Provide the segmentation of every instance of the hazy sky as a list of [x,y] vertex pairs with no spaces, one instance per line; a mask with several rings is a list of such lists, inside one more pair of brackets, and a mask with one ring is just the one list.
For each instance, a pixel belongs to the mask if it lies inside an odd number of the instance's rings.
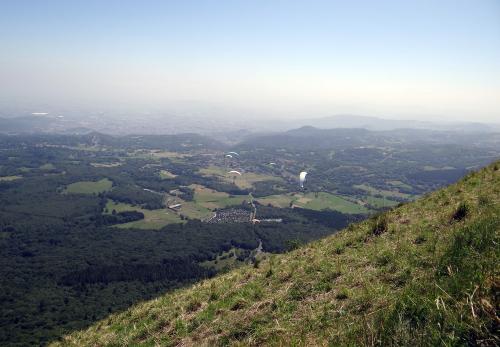
[[313,116],[346,113],[406,118],[434,118],[439,117],[500,122],[500,0],[362,1],[274,1],[270,0],[224,1],[144,1],[75,0],[49,1],[0,0],[0,107],[24,104],[59,106],[71,105],[137,107],[166,107],[177,100],[193,100],[227,106],[269,111],[280,115],[296,113]]

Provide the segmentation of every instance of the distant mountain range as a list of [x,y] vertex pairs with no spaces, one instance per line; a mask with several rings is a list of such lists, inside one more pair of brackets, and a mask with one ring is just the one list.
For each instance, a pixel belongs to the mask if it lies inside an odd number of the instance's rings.
[[467,122],[442,123],[412,120],[399,120],[353,115],[341,115],[319,118],[285,120],[281,119],[255,119],[250,121],[245,117],[206,117],[199,115],[184,115],[180,116],[167,114],[163,115],[159,114],[141,117],[116,117],[103,115],[97,116],[93,114],[88,116],[82,115],[55,116],[50,114],[40,114],[17,117],[0,118],[0,133],[51,133],[82,134],[94,131],[115,135],[136,134],[176,134],[189,132],[215,136],[231,142],[231,136],[236,138],[254,133],[264,133],[285,131],[305,126],[310,126],[321,129],[348,128],[355,128],[376,131],[385,131],[399,129],[421,129],[470,133],[487,133],[500,132],[500,124],[491,124]]
[[416,143],[462,145],[496,149],[500,148],[500,133],[488,133],[486,137],[484,132],[467,132],[421,129],[412,129],[408,128],[376,131],[363,128],[340,128],[322,129],[309,126],[304,126],[299,128],[281,132],[247,135],[242,139],[237,148],[258,147],[262,148],[315,149],[372,146],[391,146],[395,144],[405,144]]
[[297,124],[304,125],[308,125],[323,129],[340,128],[361,128],[371,130],[387,130],[402,129],[406,128],[413,129],[445,130],[471,132],[495,132],[500,130],[500,124],[488,124],[473,122],[464,122],[442,123],[413,120],[398,120],[364,116],[352,115],[334,115],[336,116],[301,120],[294,122],[297,128]]

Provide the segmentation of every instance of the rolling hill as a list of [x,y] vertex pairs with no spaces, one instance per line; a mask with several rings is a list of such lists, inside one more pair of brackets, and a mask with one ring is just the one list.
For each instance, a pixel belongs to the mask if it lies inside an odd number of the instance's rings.
[[478,172],[470,174],[457,183],[360,223],[354,224],[334,235],[299,248],[286,254],[270,256],[265,260],[134,306],[124,312],[112,315],[83,331],[73,333],[52,344],[56,346],[183,345],[304,345],[498,345],[498,317],[500,212],[500,161]]

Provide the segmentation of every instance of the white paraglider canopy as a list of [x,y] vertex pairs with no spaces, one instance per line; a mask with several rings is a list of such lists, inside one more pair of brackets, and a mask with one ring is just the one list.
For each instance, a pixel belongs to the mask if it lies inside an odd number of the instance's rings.
[[239,156],[239,154],[237,152],[231,151],[227,153],[230,154],[234,155]]
[[303,172],[300,172],[299,176],[299,180],[301,188],[305,187],[303,186],[306,179],[306,175],[309,174],[305,171],[301,171]]
[[240,176],[242,175],[241,172],[234,170],[230,170],[232,171],[227,172],[231,174],[236,174]]

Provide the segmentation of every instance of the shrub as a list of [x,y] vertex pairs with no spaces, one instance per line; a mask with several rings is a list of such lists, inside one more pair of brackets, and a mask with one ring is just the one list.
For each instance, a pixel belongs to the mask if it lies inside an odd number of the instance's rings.
[[336,246],[334,251],[335,253],[335,254],[339,255],[343,253],[344,253],[345,248],[343,246],[339,245],[337,246]]
[[387,231],[388,230],[388,226],[387,221],[385,215],[382,215],[375,218],[372,223],[371,232],[372,235],[378,236]]
[[336,294],[335,298],[339,300],[344,300],[348,298],[348,291],[346,289],[342,289]]
[[394,256],[388,251],[384,251],[377,255],[377,256],[375,260],[377,265],[382,266],[383,266],[387,265],[393,261]]
[[427,240],[425,235],[422,234],[417,236],[414,242],[416,244],[421,244],[425,242]]
[[254,258],[253,267],[255,268],[259,268],[260,264],[260,260],[258,258]]
[[186,307],[186,311],[189,312],[193,312],[199,309],[201,306],[202,305],[200,301],[196,299],[192,299],[194,300],[190,301]]
[[453,215],[452,218],[452,220],[456,221],[460,221],[464,219],[469,213],[469,207],[465,202],[461,202],[463,203],[460,203]]
[[489,204],[490,202],[490,200],[488,196],[484,195],[480,195],[478,199],[478,205],[481,206],[485,206]]

